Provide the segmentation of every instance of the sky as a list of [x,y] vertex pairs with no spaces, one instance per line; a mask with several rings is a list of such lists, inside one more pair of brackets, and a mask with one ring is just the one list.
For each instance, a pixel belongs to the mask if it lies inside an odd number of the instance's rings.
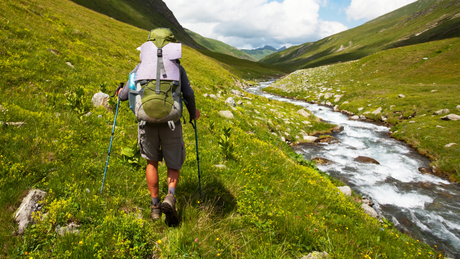
[[269,45],[276,48],[284,46],[288,47],[309,42],[313,42],[345,30],[353,28],[384,14],[416,1],[417,0],[163,0],[174,14],[176,18],[183,27],[193,31],[205,37],[219,40],[239,49],[251,49]]

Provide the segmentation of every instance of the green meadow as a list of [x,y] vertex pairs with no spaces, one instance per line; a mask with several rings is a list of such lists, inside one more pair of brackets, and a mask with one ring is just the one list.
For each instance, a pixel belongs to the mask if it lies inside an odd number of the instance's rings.
[[[99,91],[112,94],[118,84],[127,80],[128,74],[138,62],[139,53],[135,50],[146,38],[148,31],[125,24],[65,0],[7,0],[0,3],[0,84],[2,92],[0,96],[0,191],[0,258],[299,258],[313,251],[326,251],[333,258],[442,258],[442,254],[395,229],[390,223],[371,218],[360,209],[360,196],[346,197],[336,189],[341,183],[320,172],[313,163],[296,154],[281,136],[293,143],[302,141],[302,134],[312,135],[329,132],[335,125],[325,124],[312,115],[305,117],[298,113],[299,107],[247,94],[243,97],[233,96],[230,90],[237,90],[247,76],[252,79],[277,75],[279,71],[248,62],[241,66],[223,63],[225,59],[210,57],[184,45],[182,63],[187,72],[203,117],[197,120],[202,192],[203,196],[200,200],[194,129],[188,124],[183,126],[187,155],[176,194],[181,226],[174,228],[167,227],[162,220],[154,222],[150,219],[150,198],[145,180],[145,161],[137,157],[136,143],[137,123],[126,102],[120,104],[111,155],[103,193],[100,192],[117,102],[115,98],[108,100],[112,110],[92,107],[91,97]],[[28,189],[40,189],[47,192],[41,211],[34,215],[35,224],[29,226],[23,235],[14,234],[17,229],[13,216]],[[71,223],[77,224],[79,232],[60,236],[56,230]],[[166,195],[165,166],[160,164],[160,196]],[[224,103],[231,96],[243,104],[233,108]],[[222,110],[231,110],[235,119],[225,119],[218,114]],[[446,89],[451,79],[437,82],[440,91]],[[353,85],[341,81],[344,90],[351,94]],[[442,103],[453,102],[447,94]],[[342,72],[354,63],[341,65]],[[211,98],[205,94],[215,94],[218,100]],[[371,62],[362,69],[372,69]],[[10,122],[25,122],[18,126]]]

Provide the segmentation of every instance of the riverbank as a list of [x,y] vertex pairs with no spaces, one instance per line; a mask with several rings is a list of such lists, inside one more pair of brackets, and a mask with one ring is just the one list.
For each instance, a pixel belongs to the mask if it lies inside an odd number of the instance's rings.
[[348,116],[323,106],[261,92],[259,87],[248,91],[260,94],[268,98],[295,104],[302,108],[307,109],[320,118],[343,127],[343,131],[332,134],[335,138],[328,143],[300,144],[294,147],[297,152],[303,154],[307,160],[315,160],[319,169],[350,186],[357,193],[372,199],[379,214],[395,224],[402,232],[407,233],[425,242],[456,255],[460,249],[456,235],[460,220],[459,214],[460,200],[454,197],[460,196],[460,189],[458,185],[434,176],[419,172],[418,167],[428,167],[430,161],[402,142],[390,137],[389,128],[377,123],[358,120],[349,120]]
[[[458,60],[453,58],[460,49],[460,41],[456,38],[447,40],[422,44],[380,52],[360,60],[315,68],[297,71],[279,80],[271,87],[265,90],[271,93],[307,101],[327,104],[338,110],[348,111],[349,115],[357,116],[362,119],[367,119],[391,125],[392,137],[403,141],[416,148],[418,152],[430,158],[432,167],[436,168],[434,173],[440,175],[447,174],[450,180],[456,182],[460,182],[460,121],[446,120],[440,119],[450,114],[460,114],[459,105],[457,97],[460,93],[458,85],[460,71],[453,72],[459,69]],[[396,67],[395,62],[403,59]],[[447,45],[451,46],[447,49],[442,49]]]

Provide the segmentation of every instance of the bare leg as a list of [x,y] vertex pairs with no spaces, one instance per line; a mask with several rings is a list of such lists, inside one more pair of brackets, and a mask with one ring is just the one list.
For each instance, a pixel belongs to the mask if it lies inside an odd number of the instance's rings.
[[176,188],[179,178],[180,174],[180,170],[179,170],[168,168],[168,176],[167,174],[168,180],[168,190],[171,187]]
[[148,188],[152,198],[156,198],[159,197],[159,186],[158,165],[158,161],[151,161],[147,160],[146,175],[146,177]]

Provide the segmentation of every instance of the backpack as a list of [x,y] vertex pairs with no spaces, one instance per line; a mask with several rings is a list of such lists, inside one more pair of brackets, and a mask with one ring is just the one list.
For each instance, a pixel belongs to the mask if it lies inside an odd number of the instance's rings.
[[181,82],[180,79],[180,65],[178,61],[181,57],[181,44],[177,43],[171,31],[166,28],[159,28],[151,31],[148,40],[140,48],[141,52],[140,57],[141,61],[129,75],[129,92],[128,96],[130,108],[133,112],[140,123],[144,125],[147,123],[168,123],[169,127],[174,131],[176,121],[180,120],[182,113]]

